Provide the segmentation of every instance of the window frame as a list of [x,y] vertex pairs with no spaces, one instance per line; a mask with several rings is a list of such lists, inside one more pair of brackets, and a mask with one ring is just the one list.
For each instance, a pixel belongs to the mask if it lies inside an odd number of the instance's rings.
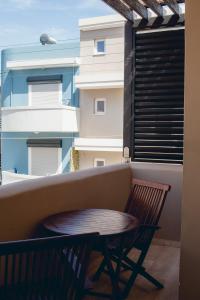
[[[107,99],[105,98],[95,98],[94,101],[94,114],[97,115],[102,116],[106,114],[106,105]],[[102,112],[100,112],[97,110],[98,106],[98,102],[100,102],[100,101],[104,102],[104,111]]]
[[[94,42],[94,56],[99,56],[107,54],[106,53],[106,43],[105,39],[95,39]],[[98,42],[104,42],[104,51],[102,52],[98,51]]]
[[[102,158],[95,158],[94,161],[94,167],[102,167],[106,166],[106,159]],[[102,166],[98,166],[97,163],[99,161],[101,161],[105,164]]]

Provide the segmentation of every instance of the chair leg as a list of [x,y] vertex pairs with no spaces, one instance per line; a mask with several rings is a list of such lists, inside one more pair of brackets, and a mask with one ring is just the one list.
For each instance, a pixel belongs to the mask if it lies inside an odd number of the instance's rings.
[[141,275],[149,281],[159,289],[165,288],[163,287],[165,286],[156,279],[144,270],[140,270],[139,273]]
[[163,284],[162,284],[152,276],[148,273],[144,270],[146,269],[139,263],[143,263],[143,259],[138,263],[136,263],[132,261],[127,257],[125,259],[126,263],[130,265],[131,267],[132,265],[132,269],[138,268],[138,274],[139,274],[148,280],[159,289],[164,288]]
[[165,288],[164,287],[162,283],[161,283],[148,273],[146,272],[144,267],[142,265],[146,256],[147,251],[146,251],[142,253],[141,254],[137,262],[132,261],[128,256],[124,257],[124,261],[129,265],[132,270],[132,274],[129,279],[123,293],[124,299],[128,297],[129,294],[132,287],[133,286],[138,274],[142,276],[146,279],[148,280],[159,289]]
[[138,272],[139,271],[135,270],[133,271],[132,272],[132,273],[122,293],[122,299],[124,299],[128,298],[129,294],[131,289],[134,284],[138,274]]
[[102,271],[103,273],[106,265],[106,261],[105,258],[104,258],[101,263],[95,274],[93,275],[92,280],[93,281],[98,281],[102,273]]

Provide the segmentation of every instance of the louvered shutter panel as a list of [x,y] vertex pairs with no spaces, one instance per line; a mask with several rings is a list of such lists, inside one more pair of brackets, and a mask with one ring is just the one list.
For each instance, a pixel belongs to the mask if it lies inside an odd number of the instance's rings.
[[133,143],[132,160],[137,161],[172,163],[182,163],[183,157],[184,99],[184,30],[173,30],[169,31],[161,31],[157,32],[136,34],[135,76],[134,89],[134,104],[133,129]]

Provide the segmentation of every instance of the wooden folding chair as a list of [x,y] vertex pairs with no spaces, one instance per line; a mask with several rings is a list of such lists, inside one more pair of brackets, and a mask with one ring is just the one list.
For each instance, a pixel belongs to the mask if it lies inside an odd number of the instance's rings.
[[60,236],[28,240],[0,243],[0,300],[56,300],[79,300],[83,298],[84,294],[84,286],[87,268],[91,251],[93,246],[93,242],[98,234],[91,234],[68,236]]
[[[116,270],[131,270],[131,274],[128,280],[125,284],[125,286],[122,292],[122,299],[128,297],[130,291],[135,281],[138,274],[140,274],[152,283],[158,288],[163,288],[162,284],[147,272],[143,266],[144,261],[155,233],[159,228],[158,224],[163,208],[167,194],[170,189],[169,185],[146,181],[138,179],[132,179],[132,188],[125,208],[125,212],[130,214],[139,219],[140,225],[139,229],[135,232],[134,232],[126,238],[123,246],[123,253],[122,255],[117,242],[111,243],[110,248],[112,259],[117,265]],[[130,251],[135,248],[139,250],[140,254],[136,262],[129,258]],[[103,260],[93,279],[98,280],[102,272],[105,271],[105,263]]]

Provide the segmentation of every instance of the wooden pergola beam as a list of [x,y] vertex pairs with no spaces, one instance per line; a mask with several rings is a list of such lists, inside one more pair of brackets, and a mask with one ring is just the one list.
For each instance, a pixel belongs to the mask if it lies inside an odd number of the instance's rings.
[[133,18],[133,14],[132,10],[121,1],[119,0],[101,0],[104,2],[119,13],[123,16],[128,20],[133,23],[134,19]]
[[176,0],[165,0],[164,3],[171,9],[174,14],[179,16],[179,8],[178,4]]
[[125,4],[126,2],[127,4],[131,9],[132,10],[133,10],[140,15],[143,19],[148,20],[148,15],[147,8],[139,2],[136,0],[124,0]]
[[153,12],[157,14],[158,17],[163,17],[163,12],[162,5],[161,5],[155,0],[143,0],[143,1]]

